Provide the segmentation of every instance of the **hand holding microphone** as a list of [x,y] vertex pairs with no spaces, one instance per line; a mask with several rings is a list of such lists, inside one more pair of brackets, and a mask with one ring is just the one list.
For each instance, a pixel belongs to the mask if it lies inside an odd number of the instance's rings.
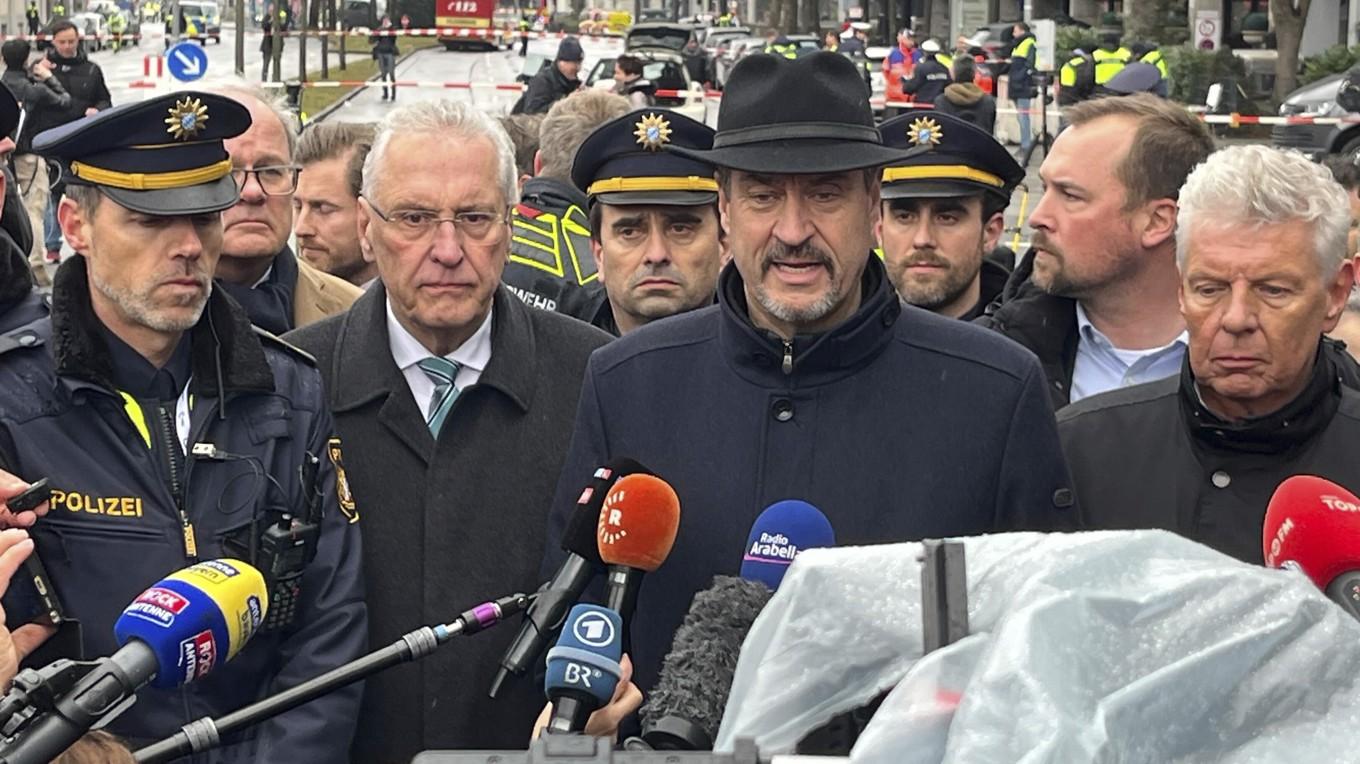
[[[56,632],[56,627],[42,624],[26,624],[11,631],[5,625],[5,614],[0,607],[0,686],[7,690],[23,659]],[[33,551],[35,545],[24,530],[16,528],[0,531],[0,598],[4,595],[10,581],[18,569]]]
[[[121,648],[111,656],[86,665],[60,660],[49,669],[89,665],[70,690],[62,694],[0,748],[0,761],[4,764],[34,764],[51,761],[95,725],[113,719],[134,702],[136,691],[148,684],[169,689],[201,678],[236,655],[263,622],[269,604],[263,576],[253,567],[235,560],[208,560],[174,573],[144,591],[118,618],[114,631]],[[0,714],[7,720],[43,696],[44,672],[27,670],[16,677],[12,691],[0,702]]]
[[551,734],[584,733],[591,736],[614,737],[623,719],[635,711],[641,704],[641,691],[630,682],[632,671],[631,661],[622,653],[622,618],[611,609],[589,604],[578,604],[572,609],[557,643],[548,653],[545,692],[550,702],[535,725],[534,738],[545,730]]

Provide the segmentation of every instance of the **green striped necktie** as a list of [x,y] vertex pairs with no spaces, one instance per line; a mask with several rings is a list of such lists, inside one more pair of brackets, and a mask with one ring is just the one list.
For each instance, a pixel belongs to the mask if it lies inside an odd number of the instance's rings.
[[435,390],[430,402],[427,414],[427,423],[433,435],[437,438],[449,411],[460,391],[454,382],[460,366],[455,362],[442,357],[429,357],[418,362],[419,366],[435,385]]

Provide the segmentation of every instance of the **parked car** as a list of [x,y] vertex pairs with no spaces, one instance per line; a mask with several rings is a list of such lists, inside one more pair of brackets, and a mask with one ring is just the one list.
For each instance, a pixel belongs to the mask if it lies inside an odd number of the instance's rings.
[[84,12],[71,15],[68,19],[78,27],[82,42],[87,52],[91,53],[99,51],[109,46],[110,40],[108,33],[107,21],[102,14],[95,12]]
[[[1329,154],[1341,154],[1352,159],[1360,158],[1360,122],[1345,122],[1338,124],[1297,124],[1277,125],[1272,128],[1271,137],[1273,146],[1298,150],[1315,159],[1319,159]],[[1304,86],[1292,92],[1279,107],[1279,115],[1298,117],[1360,117],[1360,114],[1350,113],[1336,104],[1336,99],[1344,74],[1333,74]]]
[[197,39],[201,42],[208,40],[220,44],[222,32],[220,10],[217,3],[206,0],[182,0],[179,4],[182,13],[187,21],[192,20],[198,31]]
[[662,49],[677,52],[681,51],[692,37],[695,37],[695,29],[692,25],[675,23],[641,23],[631,26],[625,37],[625,51],[637,49]]
[[[649,81],[660,91],[676,91],[692,93],[689,97],[656,96],[656,106],[679,112],[701,122],[705,120],[706,112],[702,84],[692,82],[679,54],[664,49],[636,49],[628,52],[643,61],[643,77]],[[612,89],[615,83],[613,78],[615,59],[613,56],[599,59],[584,79],[584,86],[602,89]]]

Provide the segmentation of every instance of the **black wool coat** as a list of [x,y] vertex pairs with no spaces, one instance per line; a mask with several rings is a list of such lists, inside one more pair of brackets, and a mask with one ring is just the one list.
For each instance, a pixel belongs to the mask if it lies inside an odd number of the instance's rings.
[[[466,608],[514,592],[536,590],[548,510],[566,453],[588,356],[612,338],[580,321],[526,306],[502,285],[493,302],[492,357],[479,382],[460,392],[436,444],[389,349],[384,289],[380,283],[366,292],[348,312],[287,334],[287,339],[317,357],[338,431],[345,445],[344,465],[363,523],[372,648],[384,647],[421,625],[449,622]],[[420,662],[394,667],[368,680],[353,759],[355,763],[407,762],[420,750],[435,748],[524,748],[544,699],[542,686],[529,677],[509,680],[495,701],[486,696],[501,655],[518,628],[518,619],[492,630],[456,640]]]

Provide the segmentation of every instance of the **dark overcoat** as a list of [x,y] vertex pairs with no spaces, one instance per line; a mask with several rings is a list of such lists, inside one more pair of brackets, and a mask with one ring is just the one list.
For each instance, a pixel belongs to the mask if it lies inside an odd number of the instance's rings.
[[[517,591],[536,590],[548,508],[565,456],[586,362],[591,352],[611,337],[575,319],[528,307],[501,286],[493,299],[492,356],[478,383],[460,392],[436,443],[389,349],[384,290],[380,283],[364,293],[350,311],[288,334],[287,339],[317,357],[338,431],[346,445],[344,466],[364,523],[365,571],[370,608],[371,644],[376,650],[421,625],[449,622],[467,607]],[[501,655],[517,629],[513,623],[448,644],[423,661],[389,669],[368,681],[355,748],[354,762],[407,762],[420,750],[434,748],[524,748],[545,695],[531,677],[509,682],[495,701],[486,697]]]

